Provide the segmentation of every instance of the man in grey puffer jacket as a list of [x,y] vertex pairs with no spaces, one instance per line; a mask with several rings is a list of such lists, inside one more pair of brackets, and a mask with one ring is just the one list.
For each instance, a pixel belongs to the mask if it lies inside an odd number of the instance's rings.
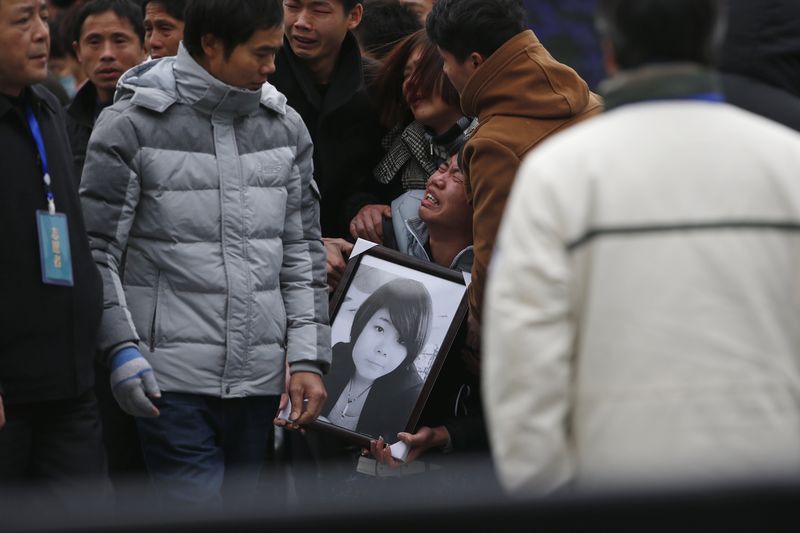
[[218,505],[223,481],[236,466],[238,477],[254,487],[285,381],[287,359],[290,374],[289,393],[294,407],[290,418],[304,424],[317,417],[326,394],[320,377],[330,366],[330,330],[328,326],[325,257],[319,222],[319,195],[313,180],[311,139],[300,117],[266,79],[274,70],[274,57],[283,40],[283,10],[280,0],[190,0],[186,10],[184,41],[176,57],[153,61],[132,69],[119,81],[115,104],[102,113],[92,134],[81,184],[81,195],[93,255],[105,282],[105,308],[98,346],[110,366],[113,392],[123,409],[136,416],[148,473],[167,499],[206,507]]

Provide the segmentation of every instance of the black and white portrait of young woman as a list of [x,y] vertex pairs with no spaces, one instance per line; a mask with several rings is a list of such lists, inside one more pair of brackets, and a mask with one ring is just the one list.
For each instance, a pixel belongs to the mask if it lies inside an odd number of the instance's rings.
[[466,287],[371,257],[365,257],[348,288],[345,298],[334,319],[332,327],[333,355],[331,369],[324,379],[328,395],[320,419],[355,432],[375,437],[383,436],[391,440],[399,432],[405,430],[442,342],[457,310]]

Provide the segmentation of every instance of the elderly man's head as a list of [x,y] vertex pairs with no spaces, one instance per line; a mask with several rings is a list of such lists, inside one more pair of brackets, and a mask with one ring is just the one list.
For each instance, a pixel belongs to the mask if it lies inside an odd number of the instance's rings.
[[48,24],[48,8],[45,0],[0,0],[0,93],[10,96],[18,97],[27,86],[43,81],[47,75],[47,66],[50,44],[50,36]]

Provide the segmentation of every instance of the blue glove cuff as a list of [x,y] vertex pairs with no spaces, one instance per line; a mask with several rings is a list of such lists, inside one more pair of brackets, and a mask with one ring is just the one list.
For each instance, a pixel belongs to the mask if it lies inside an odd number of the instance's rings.
[[112,357],[111,368],[112,373],[123,365],[137,358],[143,357],[138,349],[134,347],[128,347],[121,350]]

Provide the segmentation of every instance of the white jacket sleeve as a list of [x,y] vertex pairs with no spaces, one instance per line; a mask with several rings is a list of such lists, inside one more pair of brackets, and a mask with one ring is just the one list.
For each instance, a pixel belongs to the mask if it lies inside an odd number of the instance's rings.
[[534,160],[529,158],[521,168],[504,217],[491,266],[484,313],[483,388],[486,415],[493,454],[502,483],[509,491],[529,495],[540,495],[553,491],[571,480],[574,468],[567,427],[570,410],[571,365],[575,331],[570,308],[570,263],[565,241],[559,229],[559,210],[552,191]]

